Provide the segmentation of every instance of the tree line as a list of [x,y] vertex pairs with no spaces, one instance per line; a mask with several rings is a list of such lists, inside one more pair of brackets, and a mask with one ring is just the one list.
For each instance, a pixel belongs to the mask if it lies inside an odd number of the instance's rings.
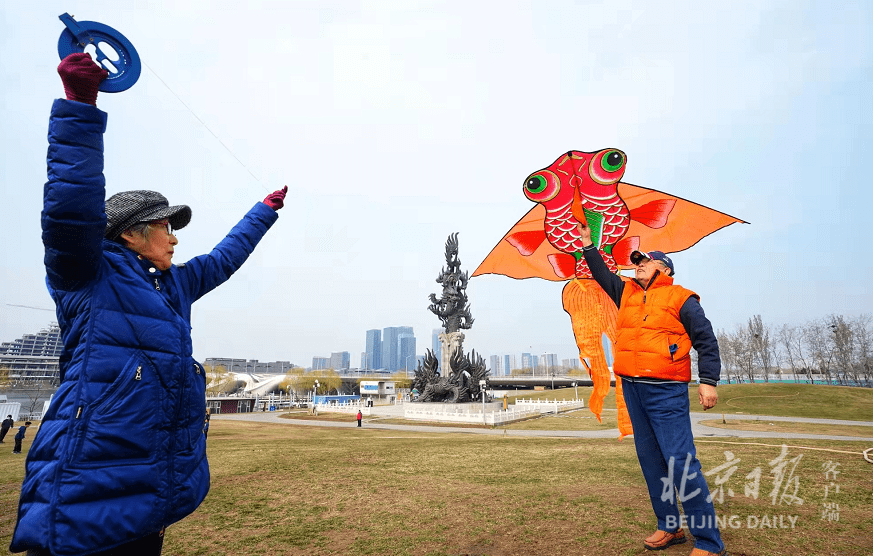
[[722,381],[731,383],[779,380],[808,383],[820,382],[836,385],[873,387],[873,315],[865,314],[852,318],[841,315],[832,315],[811,320],[801,325],[784,324],[779,326],[765,324],[760,314],[753,316],[744,324],[738,324],[732,333],[720,330],[717,334],[722,363]]

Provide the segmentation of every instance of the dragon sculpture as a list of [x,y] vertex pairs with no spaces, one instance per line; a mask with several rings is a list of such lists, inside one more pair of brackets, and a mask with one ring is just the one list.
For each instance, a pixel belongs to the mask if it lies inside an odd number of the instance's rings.
[[470,329],[474,320],[471,315],[467,296],[465,291],[469,277],[469,273],[460,271],[461,262],[458,258],[458,247],[457,232],[449,236],[446,242],[446,267],[442,269],[436,280],[443,288],[442,297],[438,300],[435,294],[430,294],[431,304],[429,308],[442,322],[447,333],[457,332],[462,329]]
[[490,371],[486,367],[484,358],[473,351],[465,357],[461,349],[456,349],[451,356],[451,372],[446,376],[441,376],[438,370],[438,361],[431,350],[427,350],[423,362],[419,363],[412,384],[412,388],[422,392],[417,401],[426,402],[463,403],[478,400],[482,394],[482,390],[479,384],[481,380],[486,380]]

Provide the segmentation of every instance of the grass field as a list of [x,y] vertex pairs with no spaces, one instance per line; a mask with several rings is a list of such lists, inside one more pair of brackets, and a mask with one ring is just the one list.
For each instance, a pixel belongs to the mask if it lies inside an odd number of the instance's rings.
[[[168,529],[164,554],[437,555],[533,554],[620,555],[643,554],[641,540],[655,528],[632,442],[611,440],[506,438],[459,434],[431,434],[350,428],[329,428],[237,422],[215,418],[210,429],[209,454],[212,470],[212,490],[197,512]],[[801,457],[793,472],[798,488],[786,491],[803,499],[803,504],[774,504],[770,497],[774,482],[769,463],[779,457],[782,442],[751,443],[698,440],[699,456],[706,472],[726,462],[724,450],[734,453],[738,468],[724,486],[733,490],[716,509],[720,516],[736,516],[722,533],[733,555],[816,555],[873,552],[873,507],[870,503],[871,466],[858,455],[867,445],[850,442],[789,441],[788,458]],[[0,541],[8,547],[19,486],[23,476],[23,458],[4,453],[0,459]],[[828,500],[839,504],[838,520],[823,520],[825,485],[840,484],[840,493],[830,492]],[[745,476],[758,466],[762,471],[758,499],[744,495]],[[828,463],[839,463],[836,482],[824,475]],[[664,554],[688,554],[690,545],[669,548]],[[762,516],[768,516],[767,527],[761,528]]]
[[[719,397],[718,405],[709,413],[744,414],[754,414],[793,417],[805,417],[867,421],[873,421],[873,389],[821,385],[768,383],[770,384],[738,384],[720,385],[717,390]],[[576,396],[573,387],[518,395],[525,398],[572,399]],[[698,402],[697,386],[693,384],[689,389],[691,411],[703,411]],[[612,388],[605,400],[604,408],[615,408],[615,392]],[[587,401],[591,393],[591,387],[578,388],[579,397]]]
[[[208,447],[213,488],[197,512],[167,530],[164,555],[454,555],[645,555],[641,540],[656,528],[631,439],[528,438],[356,428],[350,415],[322,414],[318,419],[347,422],[349,427],[335,428],[233,421],[216,416],[211,423]],[[721,502],[715,502],[725,541],[733,556],[873,554],[872,467],[860,453],[871,446],[863,442],[806,440],[698,438],[698,455],[707,474],[733,459],[733,465],[706,476],[712,489],[724,479]],[[24,466],[24,457],[11,455],[11,446],[0,453],[0,554],[9,544]],[[837,405],[833,419],[862,418],[867,391],[847,396],[844,390],[824,388],[813,401]],[[615,427],[609,423],[598,425],[585,410],[518,423],[513,426],[546,428]],[[723,399],[786,394],[769,384],[750,391],[740,385],[719,387]],[[691,545],[678,545],[658,554],[688,555]],[[778,488],[775,473],[781,461],[789,464]],[[760,470],[757,497],[746,486],[754,486],[755,469]],[[795,410],[813,418],[814,404]],[[811,397],[802,386],[793,401]],[[561,390],[540,395],[553,398]],[[604,422],[615,413],[604,412]]]

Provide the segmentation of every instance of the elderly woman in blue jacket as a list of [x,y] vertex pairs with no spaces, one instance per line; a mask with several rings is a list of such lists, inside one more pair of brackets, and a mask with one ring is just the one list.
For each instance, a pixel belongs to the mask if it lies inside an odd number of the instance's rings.
[[42,221],[48,288],[55,304],[65,346],[60,361],[61,384],[28,453],[15,530],[10,548],[14,552],[27,550],[29,555],[118,554],[160,554],[165,527],[184,518],[198,507],[210,488],[203,430],[206,380],[203,368],[193,357],[190,320],[192,303],[228,279],[241,266],[277,218],[288,187],[257,203],[211,252],[174,267],[175,231],[187,226],[192,212],[186,205],[170,206],[165,196],[153,191],[128,191],[105,198],[102,143],[108,115],[96,108],[97,87],[107,74],[85,54],[73,54],[63,60],[58,68],[68,98],[54,101],[49,127],[48,172]]

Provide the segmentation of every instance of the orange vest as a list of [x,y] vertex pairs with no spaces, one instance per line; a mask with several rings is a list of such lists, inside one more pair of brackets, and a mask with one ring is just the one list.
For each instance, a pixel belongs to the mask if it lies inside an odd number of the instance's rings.
[[613,369],[616,376],[643,377],[689,382],[691,378],[690,339],[679,318],[679,312],[683,304],[692,296],[699,298],[694,292],[677,285],[673,285],[673,279],[660,272],[646,291],[634,280],[626,281],[617,318],[615,352]]

